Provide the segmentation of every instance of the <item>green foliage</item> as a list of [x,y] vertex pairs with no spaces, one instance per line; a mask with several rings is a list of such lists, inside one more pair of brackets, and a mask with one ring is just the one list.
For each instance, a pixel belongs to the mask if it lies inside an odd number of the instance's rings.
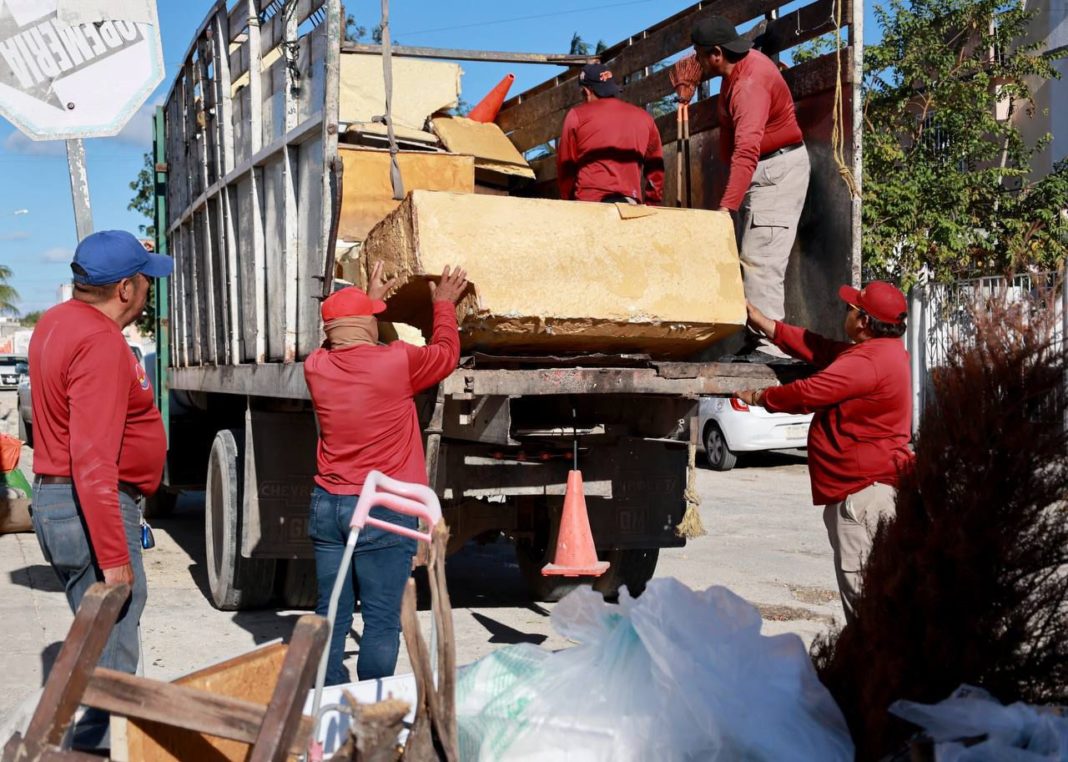
[[1068,220],[1062,212],[1068,205],[1068,164],[1061,161],[1047,177],[1031,177],[1031,161],[1051,142],[1048,134],[1035,143],[1026,142],[1017,122],[1035,115],[1034,86],[1058,75],[1049,60],[1023,38],[1031,14],[1016,0],[888,0],[887,6],[874,8],[883,31],[883,42],[866,48],[864,83],[864,189],[863,208],[865,277],[897,277],[910,284],[924,270],[940,281],[983,274],[999,274],[1026,268],[1050,268],[1062,260],[1068,247]]
[[18,315],[18,311],[16,305],[19,300],[19,295],[15,288],[7,282],[13,277],[13,271],[9,266],[0,264],[0,314]]
[[[368,35],[368,30],[366,26],[359,25],[354,15],[348,13],[345,18],[344,33],[344,40],[350,42],[364,42]],[[381,44],[383,32],[381,25],[376,25],[370,31],[370,40],[375,44]],[[393,44],[398,44],[398,40],[392,40]]]
[[[572,55],[586,56],[591,55],[591,45],[583,39],[578,32],[574,32],[570,45],[569,54]],[[606,43],[602,40],[598,40],[596,44],[592,47],[593,55],[599,55],[607,49]]]
[[32,311],[21,316],[20,322],[23,327],[31,328],[35,326],[44,313],[40,310]]
[[[138,212],[146,218],[146,222],[138,225],[142,234],[150,238],[155,238],[156,233],[155,224],[156,195],[155,172],[155,164],[152,152],[145,152],[143,156],[143,165],[134,181],[129,184],[129,189],[135,193],[128,205],[128,210]],[[144,312],[137,322],[137,327],[144,336],[155,337],[155,298],[154,291],[150,289],[148,300]]]
[[147,222],[138,225],[141,233],[149,237],[155,237],[155,231],[155,164],[152,151],[148,151],[143,154],[143,165],[134,181],[129,183],[129,189],[135,193],[127,206],[128,210],[137,212],[146,218]]
[[[820,57],[835,50],[835,37],[833,33],[829,33],[806,42],[800,43],[788,51],[794,66],[798,65]],[[843,45],[847,44],[843,39]]]

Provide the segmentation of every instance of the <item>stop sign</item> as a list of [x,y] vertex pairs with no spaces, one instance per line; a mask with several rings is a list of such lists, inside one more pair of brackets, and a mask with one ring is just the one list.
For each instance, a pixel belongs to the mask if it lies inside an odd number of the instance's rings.
[[0,114],[33,139],[62,139],[116,135],[164,77],[162,51],[155,0],[0,0]]

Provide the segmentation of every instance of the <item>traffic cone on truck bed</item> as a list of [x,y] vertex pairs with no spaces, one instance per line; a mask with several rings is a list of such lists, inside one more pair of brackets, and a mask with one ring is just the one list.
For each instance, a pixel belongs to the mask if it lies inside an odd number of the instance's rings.
[[584,497],[581,471],[575,470],[569,472],[556,548],[552,563],[546,565],[542,570],[542,576],[601,576],[608,568],[610,563],[598,561]]
[[507,74],[467,115],[468,119],[484,123],[491,123],[495,121],[499,111],[515,78],[515,74]]

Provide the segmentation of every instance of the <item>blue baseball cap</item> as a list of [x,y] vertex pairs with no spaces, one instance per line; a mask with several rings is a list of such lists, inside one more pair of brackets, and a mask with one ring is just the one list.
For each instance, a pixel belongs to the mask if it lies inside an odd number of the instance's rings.
[[114,283],[138,273],[154,278],[169,276],[173,269],[172,257],[150,253],[135,236],[126,231],[110,230],[96,232],[83,239],[78,246],[71,266],[74,282],[87,285],[104,285]]

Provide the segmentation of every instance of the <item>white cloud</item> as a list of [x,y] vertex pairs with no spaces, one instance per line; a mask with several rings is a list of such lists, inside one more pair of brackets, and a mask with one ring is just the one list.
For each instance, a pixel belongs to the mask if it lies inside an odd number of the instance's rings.
[[30,233],[26,231],[15,231],[8,233],[0,233],[0,241],[15,241],[30,239]]
[[24,208],[22,209],[18,209],[13,212],[13,216],[21,216],[29,214],[29,210]]
[[153,140],[153,123],[156,107],[162,104],[162,98],[142,105],[130,119],[121,131],[115,136],[114,140],[129,145],[134,145],[149,151]]
[[73,259],[74,253],[71,249],[63,247],[54,247],[47,250],[40,255],[41,261],[53,263],[68,263]]
[[65,145],[63,141],[59,140],[36,141],[29,138],[18,130],[13,130],[2,143],[4,149],[13,153],[36,156],[65,156]]

